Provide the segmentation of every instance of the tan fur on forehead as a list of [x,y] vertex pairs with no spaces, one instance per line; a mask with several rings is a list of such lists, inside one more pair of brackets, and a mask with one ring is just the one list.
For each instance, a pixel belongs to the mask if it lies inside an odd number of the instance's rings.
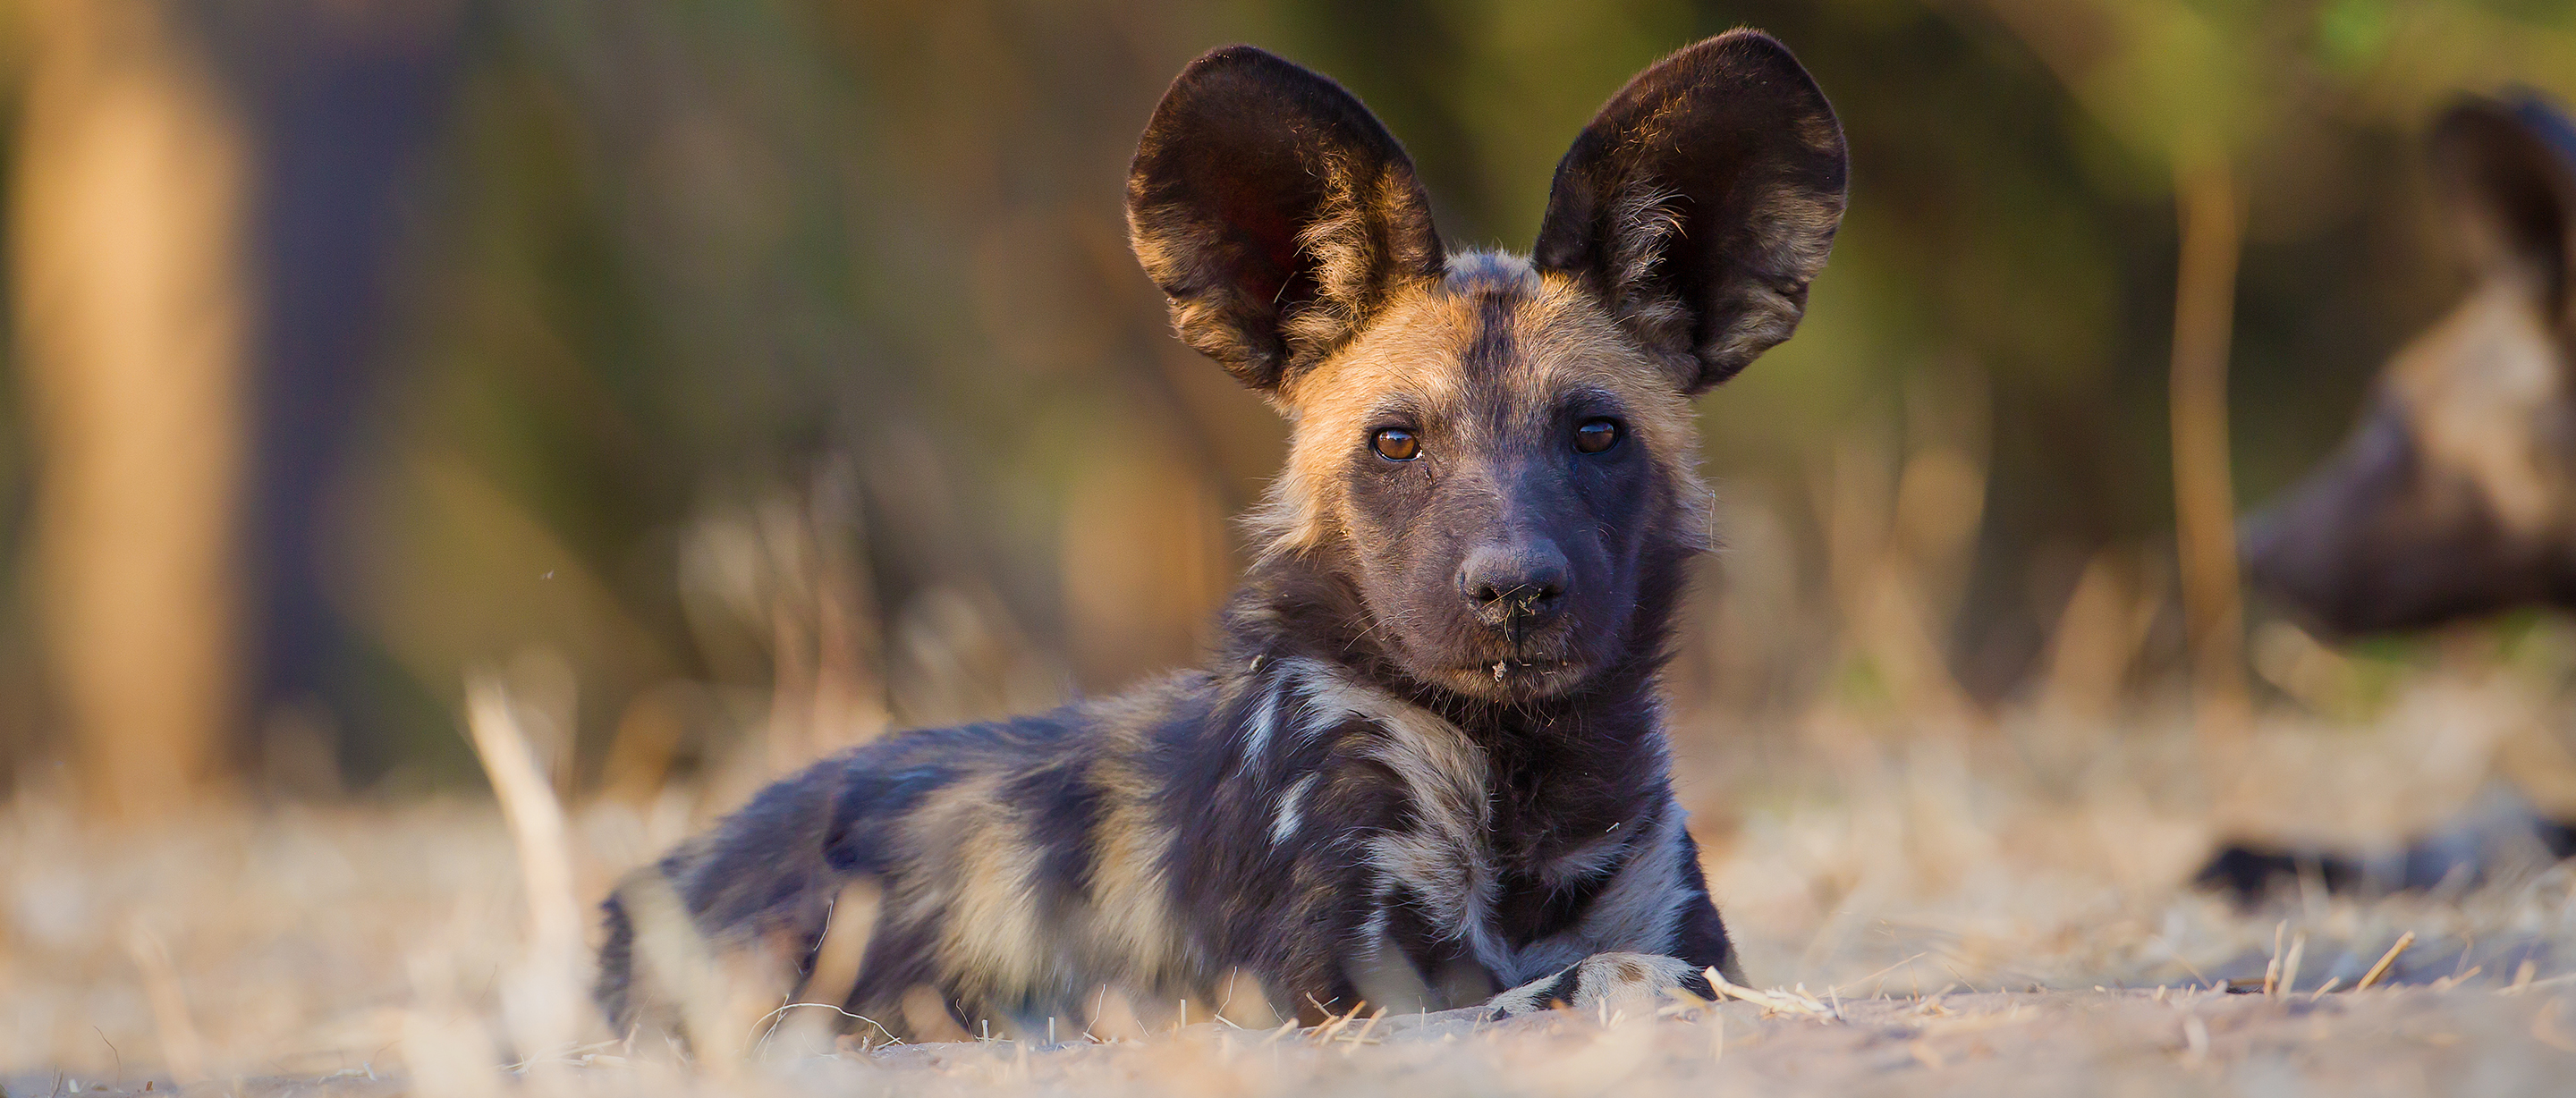
[[1691,403],[1646,354],[1629,339],[1613,316],[1572,278],[1552,273],[1542,280],[1543,290],[1521,308],[1518,328],[1522,352],[1511,365],[1527,375],[1514,382],[1536,397],[1581,387],[1597,388],[1615,395],[1628,424],[1672,474],[1690,477],[1698,444]]
[[[1440,283],[1411,286],[1393,297],[1373,321],[1335,355],[1286,381],[1277,395],[1293,426],[1290,460],[1262,508],[1249,519],[1269,554],[1297,552],[1321,545],[1342,532],[1340,479],[1354,448],[1363,445],[1372,420],[1400,407],[1434,418],[1462,413],[1472,400],[1497,394],[1541,408],[1565,392],[1592,388],[1610,394],[1681,499],[1683,528],[1696,534],[1705,530],[1706,491],[1694,475],[1698,441],[1690,403],[1665,371],[1627,334],[1608,305],[1569,276],[1537,271],[1522,257],[1490,252],[1453,255]],[[1509,326],[1514,353],[1502,362],[1469,364],[1470,353],[1487,326],[1498,321]]]

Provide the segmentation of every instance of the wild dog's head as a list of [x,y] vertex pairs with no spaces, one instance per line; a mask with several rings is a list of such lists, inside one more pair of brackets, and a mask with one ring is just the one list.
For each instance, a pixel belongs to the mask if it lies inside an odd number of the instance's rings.
[[2248,521],[2245,542],[2249,572],[2256,584],[2329,630],[2346,633],[2421,626],[2524,604],[2576,602],[2576,371],[2576,143],[2576,126],[2543,102],[2476,99],[2455,106],[2436,124],[2431,143],[2434,165],[2476,274],[2470,292],[2452,312],[2397,353],[2382,374],[2364,419],[2342,452],[2291,490],[2282,502]]
[[1141,141],[1127,191],[1132,243],[1148,274],[1168,296],[1180,336],[1280,407],[1294,425],[1289,465],[1256,523],[1267,555],[1312,561],[1357,596],[1369,643],[1419,681],[1483,700],[1520,700],[1567,691],[1630,649],[1647,572],[1705,547],[1707,517],[1689,401],[1792,333],[1845,206],[1845,144],[1828,102],[1789,52],[1767,36],[1739,30],[1686,48],[1636,76],[1589,124],[1560,164],[1533,257],[1445,250],[1408,157],[1364,105],[1326,78],[1249,46],[1217,50],[1192,63],[1164,96]]

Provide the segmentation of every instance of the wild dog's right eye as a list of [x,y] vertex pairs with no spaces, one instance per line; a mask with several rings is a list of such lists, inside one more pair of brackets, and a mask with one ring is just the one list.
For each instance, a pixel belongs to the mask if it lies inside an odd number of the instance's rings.
[[1395,461],[1410,461],[1419,455],[1419,445],[1412,432],[1399,428],[1386,428],[1376,431],[1372,437],[1371,446],[1381,457]]

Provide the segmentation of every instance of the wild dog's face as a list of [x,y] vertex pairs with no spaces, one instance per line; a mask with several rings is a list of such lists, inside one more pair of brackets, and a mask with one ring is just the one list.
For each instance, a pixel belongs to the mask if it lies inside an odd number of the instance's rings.
[[2342,452],[2248,524],[2245,542],[2249,572],[2255,583],[2327,630],[2349,633],[2422,626],[2525,604],[2576,601],[2576,388],[2571,388],[2576,310],[2569,265],[2576,224],[2576,133],[2562,116],[2535,101],[2512,105],[2480,100],[2453,109],[2435,129],[2433,152],[2477,273],[2471,292],[2451,313],[2400,351],[2383,371],[2365,418]]
[[1289,469],[1276,490],[1271,536],[1281,551],[1320,551],[1336,559],[1373,617],[1374,639],[1419,678],[1475,697],[1562,690],[1622,651],[1648,553],[1696,545],[1706,520],[1689,464],[1697,446],[1685,398],[1623,337],[1612,315],[1570,279],[1542,275],[1524,262],[1497,256],[1463,256],[1440,281],[1405,295],[1346,349],[1290,381],[1281,397],[1296,422]]
[[1279,406],[1294,423],[1290,463],[1259,520],[1267,553],[1310,559],[1348,585],[1366,610],[1365,640],[1421,681],[1487,701],[1539,697],[1571,689],[1631,646],[1649,563],[1702,548],[1707,520],[1688,399],[1730,376],[1793,330],[1843,210],[1845,159],[1840,129],[1822,94],[1786,50],[1762,35],[1738,31],[1688,48],[1642,73],[1605,106],[1561,163],[1533,258],[1444,251],[1409,160],[1368,110],[1328,79],[1247,46],[1212,52],[1185,70],[1161,103],[1141,142],[1128,192],[1132,240],[1148,273],[1168,295],[1180,335]]

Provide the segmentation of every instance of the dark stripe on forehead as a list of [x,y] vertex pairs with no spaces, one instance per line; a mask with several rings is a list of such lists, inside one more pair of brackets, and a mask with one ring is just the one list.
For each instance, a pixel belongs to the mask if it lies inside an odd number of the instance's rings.
[[1517,353],[1515,320],[1524,297],[1514,289],[1484,293],[1476,295],[1472,331],[1467,348],[1461,358],[1464,371],[1471,384],[1496,376],[1506,368]]
[[1477,253],[1455,259],[1446,279],[1446,290],[1472,303],[1465,345],[1460,354],[1461,371],[1471,390],[1504,397],[1488,409],[1499,413],[1514,402],[1508,392],[1514,361],[1521,352],[1518,325],[1524,306],[1530,301],[1537,282],[1526,262],[1510,256],[1493,253]]

